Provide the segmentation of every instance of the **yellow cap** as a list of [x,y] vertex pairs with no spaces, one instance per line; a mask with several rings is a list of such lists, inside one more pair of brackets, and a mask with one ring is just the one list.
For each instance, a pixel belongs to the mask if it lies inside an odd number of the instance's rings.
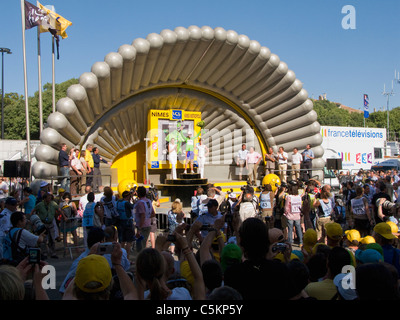
[[360,239],[360,243],[365,244],[376,243],[375,239],[374,238],[374,237],[367,235],[369,236],[366,236]]
[[[92,254],[80,260],[77,267],[75,278],[75,283],[79,289],[85,292],[90,293],[95,293],[103,291],[110,285],[112,278],[111,268],[107,260],[101,255]],[[98,282],[99,286],[92,288],[87,285],[92,282]]]
[[378,223],[374,228],[374,231],[378,234],[387,239],[395,239],[396,237],[397,236],[393,235],[391,225],[385,222],[380,222],[382,223]]
[[340,240],[343,236],[343,230],[340,224],[336,223],[337,222],[333,222],[331,223],[326,223],[325,226],[327,237],[334,240]]
[[398,226],[392,221],[387,221],[386,224],[387,222],[390,226],[393,234],[394,233],[398,233]]
[[347,239],[351,242],[355,241],[360,242],[361,238],[361,236],[358,230],[354,229],[350,229],[352,230],[346,230],[345,232]]

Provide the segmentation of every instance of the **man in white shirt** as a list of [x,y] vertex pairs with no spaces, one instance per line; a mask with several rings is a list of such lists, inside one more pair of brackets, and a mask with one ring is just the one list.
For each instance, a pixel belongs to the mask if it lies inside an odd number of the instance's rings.
[[236,159],[236,164],[239,168],[239,180],[242,180],[243,172],[243,170],[246,164],[246,159],[248,152],[248,151],[246,148],[246,144],[242,144],[242,149],[238,151]]
[[286,182],[287,178],[287,164],[288,154],[284,151],[284,147],[279,147],[279,149],[276,158],[278,161],[279,174],[281,182]]
[[83,175],[83,167],[82,163],[79,158],[79,149],[72,148],[71,151],[70,173],[71,178],[70,183],[70,191],[71,195],[75,195],[79,193],[81,180],[81,176]]
[[8,191],[9,187],[7,183],[6,178],[2,177],[0,177],[0,199],[1,209],[4,209],[4,202],[8,195]]
[[301,154],[299,153],[297,148],[295,148],[293,149],[292,160],[292,180],[299,180],[300,178],[300,167],[303,160],[303,158]]
[[262,155],[257,152],[255,152],[254,147],[250,147],[250,150],[246,157],[246,167],[248,171],[249,175],[248,176],[248,181],[251,185],[256,186],[256,182],[258,166],[261,160],[262,160]]

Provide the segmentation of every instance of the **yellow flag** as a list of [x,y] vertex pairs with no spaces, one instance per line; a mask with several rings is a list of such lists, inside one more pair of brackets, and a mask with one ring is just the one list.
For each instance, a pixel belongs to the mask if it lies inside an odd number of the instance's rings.
[[49,19],[50,17],[48,24],[42,24],[40,27],[40,31],[41,33],[45,32],[49,32],[49,29],[53,29],[57,30],[57,35],[61,36],[64,39],[68,37],[68,36],[65,30],[70,26],[72,25],[72,22],[71,22],[59,15],[53,11],[47,8],[38,2],[37,3],[38,7],[46,12],[47,12]]

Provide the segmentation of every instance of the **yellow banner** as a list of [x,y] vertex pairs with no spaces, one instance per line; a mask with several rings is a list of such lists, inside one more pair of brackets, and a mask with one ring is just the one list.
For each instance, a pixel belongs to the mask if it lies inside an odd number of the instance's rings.
[[49,32],[49,28],[57,30],[57,35],[61,36],[64,39],[68,37],[68,36],[65,30],[70,26],[72,25],[72,22],[71,22],[47,8],[38,2],[37,3],[38,7],[43,10],[48,14],[49,20],[49,24],[47,25],[41,25],[40,27],[40,31],[41,33],[45,32]]

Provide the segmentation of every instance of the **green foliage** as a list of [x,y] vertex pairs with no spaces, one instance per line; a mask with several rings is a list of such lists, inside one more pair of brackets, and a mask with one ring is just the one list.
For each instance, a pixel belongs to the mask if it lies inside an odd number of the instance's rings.
[[[26,139],[26,126],[25,103],[24,96],[16,93],[5,93],[4,102],[4,138],[12,140],[22,140]],[[30,134],[30,140],[39,140],[40,132],[39,128],[40,124],[39,113],[39,92],[37,91],[33,97],[28,97],[29,122]],[[48,117],[53,110],[52,101],[52,83],[48,83],[43,86],[42,95],[43,123],[46,123]],[[55,84],[55,101],[57,102],[61,98],[65,97],[67,89],[73,84],[77,84],[79,79],[71,79],[60,84]]]
[[[314,109],[318,115],[318,121],[321,125],[328,126],[339,126],[362,127],[364,126],[364,117],[363,113],[357,113],[355,112],[351,113],[344,109],[340,109],[337,104],[326,100],[313,100]],[[365,124],[367,127],[382,128],[387,128],[387,112],[378,111],[376,112],[370,113],[369,118],[365,119]],[[396,136],[400,137],[400,107],[398,107],[389,111],[389,126],[390,132],[395,132]]]

